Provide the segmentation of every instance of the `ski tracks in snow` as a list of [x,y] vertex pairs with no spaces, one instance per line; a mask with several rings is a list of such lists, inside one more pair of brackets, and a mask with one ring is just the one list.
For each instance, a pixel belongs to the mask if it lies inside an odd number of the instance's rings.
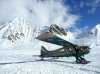
[[93,72],[95,74],[100,74],[100,67],[95,66],[91,65],[86,64],[88,65],[84,64],[86,65],[81,64],[77,64],[70,62],[62,62],[64,63],[58,62],[57,61],[53,63],[59,65],[66,67],[72,68],[73,69],[77,69],[88,72]]
[[48,63],[46,65],[48,64],[57,65],[61,67],[64,67],[65,69],[70,68],[68,69],[79,70],[84,71],[90,74],[91,73],[96,74],[100,74],[100,67],[92,65],[84,64],[77,64],[74,62],[65,61],[53,60],[53,59],[41,61],[39,60],[34,60],[30,59],[30,60],[21,61],[13,62],[4,63],[0,63],[0,66],[5,65],[10,65],[17,64],[21,64],[32,63],[36,65],[39,65],[35,63],[39,62],[37,63],[43,63],[45,65],[44,63]]

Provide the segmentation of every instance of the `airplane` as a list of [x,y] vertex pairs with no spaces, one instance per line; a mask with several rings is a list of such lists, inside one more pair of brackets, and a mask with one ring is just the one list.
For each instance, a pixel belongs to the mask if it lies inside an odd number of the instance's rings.
[[90,62],[86,60],[83,56],[89,53],[90,51],[90,50],[89,46],[82,46],[76,45],[59,37],[51,32],[47,32],[43,34],[36,37],[36,39],[38,39],[42,41],[54,44],[62,46],[64,46],[60,48],[52,51],[48,51],[44,46],[41,46],[41,53],[40,56],[42,61],[44,59],[42,58],[51,57],[55,57],[53,58],[58,57],[72,57],[72,56],[76,58],[76,63],[81,64],[86,64]]

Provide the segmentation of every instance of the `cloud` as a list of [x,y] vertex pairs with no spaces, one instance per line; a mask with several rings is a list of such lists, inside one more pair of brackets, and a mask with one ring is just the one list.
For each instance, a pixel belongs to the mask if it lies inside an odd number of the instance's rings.
[[63,27],[67,27],[66,28],[70,27],[75,26],[75,25],[79,19],[79,17],[80,16],[76,15],[70,13],[70,8],[67,4],[66,6],[64,5],[62,0],[0,0],[0,16],[1,16],[0,20],[0,24],[10,21],[17,17],[19,18],[23,18],[30,22],[33,26],[34,27],[41,27],[46,25],[48,26],[52,24],[57,24]]
[[80,8],[83,8],[84,6],[84,2],[82,0],[80,3]]
[[96,7],[92,7],[89,11],[88,9],[88,13],[95,13],[97,9]]
[[95,3],[98,4],[100,3],[100,0],[95,0]]
[[25,18],[28,16],[26,15],[27,13],[25,9],[20,1],[21,0],[14,0],[16,1],[10,0],[0,0],[0,24],[6,23],[12,20],[17,17],[21,18],[21,17]]
[[100,6],[100,0],[89,0],[91,1],[86,4],[89,8],[90,7],[90,9],[88,11],[88,13],[96,13],[94,12],[98,11],[98,7]]

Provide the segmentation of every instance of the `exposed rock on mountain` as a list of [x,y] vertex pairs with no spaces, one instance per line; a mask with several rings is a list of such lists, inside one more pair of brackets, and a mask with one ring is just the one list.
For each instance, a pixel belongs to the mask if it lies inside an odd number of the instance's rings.
[[0,32],[3,32],[1,34],[1,38],[6,39],[7,39],[13,42],[23,37],[27,37],[28,38],[30,34],[31,36],[31,26],[28,22],[23,19],[19,19],[17,18],[15,19],[11,22],[6,24],[6,26],[2,28]]
[[57,26],[59,25],[54,24],[50,26],[50,30],[48,31],[56,33],[60,35],[67,35],[67,33],[65,29],[61,27]]

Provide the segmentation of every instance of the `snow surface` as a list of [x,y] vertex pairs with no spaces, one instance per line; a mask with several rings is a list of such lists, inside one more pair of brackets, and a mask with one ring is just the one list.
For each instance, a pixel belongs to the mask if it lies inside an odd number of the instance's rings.
[[[95,39],[93,44],[93,42],[91,43],[92,38],[90,36],[89,40],[90,41],[85,41],[88,40],[87,36],[83,38],[75,39],[73,36],[75,35],[70,32],[67,34],[69,35],[68,37],[57,35],[58,36],[66,40],[75,42],[75,41],[79,44],[85,44],[87,42],[87,44],[90,44],[91,48],[91,52],[87,55],[85,57],[87,60],[92,61],[88,64],[76,64],[75,62],[75,58],[73,57],[61,58],[57,59],[49,58],[45,58],[45,60],[44,61],[40,61],[40,57],[39,57],[35,55],[40,55],[41,46],[43,45],[49,50],[54,50],[62,46],[56,45],[40,41],[33,38],[35,33],[38,34],[38,32],[33,33],[33,31],[31,25],[23,19],[19,19],[17,18],[12,21],[13,22],[8,23],[3,27],[0,30],[0,74],[100,74],[100,49],[99,42],[95,42],[97,41]],[[7,38],[10,35],[14,35],[14,37],[16,33],[22,33],[25,35],[23,36],[19,36],[18,34],[19,39],[17,38],[16,40],[12,41]],[[96,39],[99,37],[100,31],[99,31],[100,26],[98,24],[96,27],[97,30],[96,33],[94,37],[98,37]],[[93,31],[92,30],[94,36],[94,29]],[[94,45],[97,44],[99,45]]]
[[77,74],[100,74],[100,53],[99,55],[100,51],[99,50],[100,46],[98,47],[94,47],[96,48],[91,49],[91,53],[84,57],[90,61],[92,62],[86,65],[80,64],[76,64],[75,62],[75,58],[69,57],[71,58],[60,58],[58,59],[46,58],[45,61],[38,61],[41,59],[38,57],[34,57],[33,55],[38,53],[35,53],[39,50],[37,49],[38,50],[34,49],[28,50],[30,49],[24,50],[0,50],[0,74],[74,74],[72,73]]

